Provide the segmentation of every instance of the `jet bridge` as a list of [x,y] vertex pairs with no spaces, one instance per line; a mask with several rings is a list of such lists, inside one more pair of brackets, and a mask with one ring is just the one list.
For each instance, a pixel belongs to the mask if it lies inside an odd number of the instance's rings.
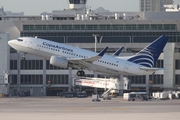
[[96,88],[101,88],[105,89],[105,91],[101,96],[102,98],[105,94],[106,95],[110,93],[114,93],[119,94],[120,86],[120,82],[118,78],[92,78],[86,77],[82,78],[83,77],[79,78],[74,78],[73,82],[74,84],[72,85],[77,86],[82,86]]
[[98,78],[82,77],[74,77],[73,80],[72,84],[74,85],[72,86],[85,86],[89,87],[98,88],[110,89],[112,88],[114,90],[120,90],[122,89],[127,90],[129,85],[129,80],[125,77],[124,76],[123,80],[119,80],[118,78]]
[[83,86],[98,88],[110,89],[111,88],[115,90],[119,90],[120,89],[119,86],[119,81],[118,79],[110,78],[109,79],[103,78],[93,78],[86,77],[82,78],[75,78],[74,81],[74,85]]

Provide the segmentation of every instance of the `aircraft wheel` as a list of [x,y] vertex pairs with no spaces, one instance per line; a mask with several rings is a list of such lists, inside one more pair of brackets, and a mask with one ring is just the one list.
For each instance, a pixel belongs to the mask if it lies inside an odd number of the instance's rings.
[[81,76],[81,71],[77,71],[76,75],[77,73],[77,76]]
[[76,75],[77,73],[77,76],[84,76],[85,74],[85,72],[83,71],[77,71]]
[[81,76],[84,76],[85,74],[85,72],[83,71],[81,71]]

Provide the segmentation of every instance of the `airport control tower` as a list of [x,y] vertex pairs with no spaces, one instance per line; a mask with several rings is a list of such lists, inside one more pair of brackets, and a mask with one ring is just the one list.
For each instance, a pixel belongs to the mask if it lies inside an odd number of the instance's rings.
[[87,13],[86,12],[86,6],[87,0],[69,0],[69,9],[72,10],[76,10],[76,13],[83,14]]

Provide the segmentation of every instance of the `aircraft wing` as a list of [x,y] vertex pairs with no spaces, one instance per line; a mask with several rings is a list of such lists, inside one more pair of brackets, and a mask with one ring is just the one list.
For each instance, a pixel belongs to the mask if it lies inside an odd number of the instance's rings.
[[103,56],[107,50],[109,48],[107,47],[105,48],[96,56],[85,58],[68,58],[66,59],[73,63],[77,63],[78,61],[81,62],[90,62],[90,63],[99,59],[102,57],[103,57]]
[[154,68],[144,67],[140,67],[141,70],[149,71],[153,71],[164,70],[161,68]]

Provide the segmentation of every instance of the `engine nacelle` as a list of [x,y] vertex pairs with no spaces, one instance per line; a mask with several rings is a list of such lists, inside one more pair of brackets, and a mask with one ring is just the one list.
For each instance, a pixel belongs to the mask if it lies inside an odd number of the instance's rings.
[[53,66],[57,66],[63,68],[68,68],[68,60],[64,58],[56,56],[51,56],[50,60],[50,64],[55,65]]

